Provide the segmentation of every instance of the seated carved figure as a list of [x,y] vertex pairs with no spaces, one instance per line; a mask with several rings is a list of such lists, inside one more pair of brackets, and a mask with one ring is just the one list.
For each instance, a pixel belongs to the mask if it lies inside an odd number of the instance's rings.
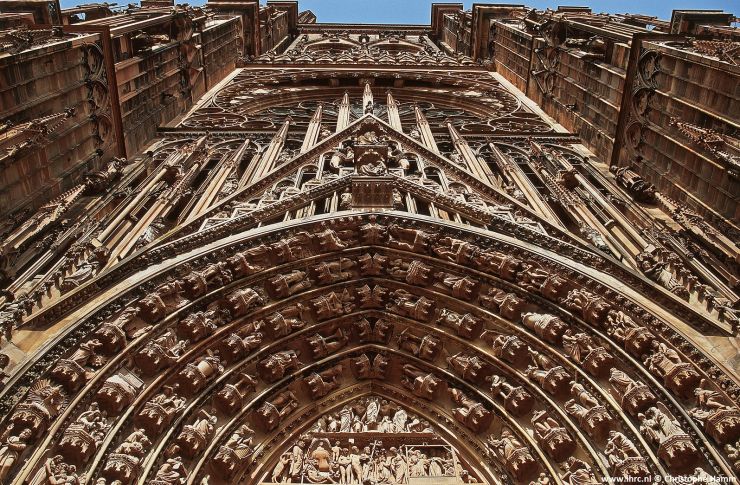
[[178,388],[182,391],[185,396],[191,396],[198,392],[207,385],[209,381],[217,375],[223,373],[224,369],[219,358],[213,355],[208,355],[197,361],[187,364],[185,368],[178,373],[177,380]]
[[313,299],[311,301],[318,320],[324,320],[341,316],[352,312],[355,307],[354,302],[354,298],[346,288],[340,293],[333,291]]
[[[310,314],[309,308],[298,302],[297,304],[282,308],[278,311],[272,314],[266,318],[264,328],[272,338],[283,337],[289,335],[293,332],[301,329],[305,327],[306,321]],[[259,325],[255,330],[261,330],[263,325]]]
[[437,321],[438,324],[454,329],[457,335],[470,339],[474,339],[478,335],[479,335],[483,326],[483,321],[469,313],[466,313],[462,315],[445,308],[440,311]]
[[449,388],[449,393],[452,400],[457,406],[453,411],[453,415],[456,419],[474,432],[479,433],[487,430],[493,419],[492,413],[485,408],[482,404],[469,398],[468,396],[458,389],[454,388]]
[[225,312],[211,311],[205,312],[195,312],[188,315],[179,321],[177,327],[177,334],[181,339],[188,340],[192,342],[196,342],[210,335],[217,330],[218,326],[222,325],[229,320],[228,316],[224,315]]
[[262,271],[265,267],[269,265],[269,258],[270,248],[265,245],[259,245],[242,252],[237,253],[233,256],[227,259],[226,263],[228,268],[235,277],[242,277]]
[[480,338],[492,346],[493,354],[497,357],[516,366],[524,366],[529,360],[529,346],[516,335],[511,335],[497,334],[494,332],[486,330],[481,334]]
[[156,473],[154,478],[150,483],[153,485],[183,485],[187,483],[188,475],[188,471],[182,462],[182,458],[176,456],[167,459],[159,468]]
[[186,302],[180,295],[181,289],[181,281],[170,281],[159,286],[145,297],[138,301],[138,315],[149,324],[153,324],[160,320]]
[[409,328],[405,328],[398,336],[398,344],[401,349],[411,352],[415,356],[430,361],[434,360],[442,348],[440,340],[428,334],[420,337],[410,332]]
[[567,413],[573,416],[577,419],[579,424],[589,435],[598,440],[603,440],[611,427],[612,419],[605,407],[600,404],[593,395],[588,392],[583,385],[575,382],[571,382],[571,395],[575,398],[565,402],[565,409]]
[[446,272],[438,272],[433,275],[436,281],[433,287],[456,298],[468,301],[471,301],[475,298],[480,282],[477,280],[468,276],[461,276]]
[[292,349],[278,352],[272,354],[258,363],[257,368],[261,378],[270,383],[271,383],[283,378],[287,373],[300,369],[303,364],[298,359],[298,353]]
[[246,401],[247,396],[256,389],[257,383],[256,377],[245,372],[241,372],[235,382],[225,384],[221,390],[217,392],[213,399],[213,403],[214,407],[220,410],[227,415],[232,415],[242,408]]
[[387,229],[389,237],[388,244],[390,247],[422,254],[426,254],[432,241],[436,236],[418,229],[404,228],[395,224],[390,224]]
[[644,360],[644,364],[657,376],[663,378],[664,384],[675,393],[682,397],[689,397],[701,379],[699,375],[692,364],[682,360],[677,351],[673,349],[666,344],[655,340],[652,345],[653,353]]
[[103,469],[102,475],[108,480],[113,481],[117,480],[124,484],[129,484],[137,478],[141,470],[140,465],[141,461],[151,447],[152,443],[144,431],[140,429],[136,429],[109,455]]
[[259,332],[252,332],[245,336],[242,336],[235,333],[232,333],[217,344],[218,352],[226,366],[239,360],[244,357],[253,350],[259,347],[262,343],[263,335]]
[[718,391],[713,388],[706,380],[702,380],[701,385],[693,391],[696,398],[696,407],[689,412],[692,417],[701,424],[710,436],[719,444],[735,443],[740,437],[740,408],[731,402]]
[[312,269],[312,273],[314,277],[320,284],[325,285],[332,284],[352,278],[352,270],[356,267],[357,263],[353,260],[348,258],[341,258],[336,261],[317,263]]
[[611,310],[608,314],[606,328],[608,334],[615,340],[621,343],[627,351],[636,357],[640,357],[647,352],[655,338],[653,334],[646,327],[637,325],[633,319],[621,311]]
[[283,263],[305,258],[311,256],[311,247],[312,239],[310,234],[304,231],[301,231],[289,237],[286,237],[271,245],[272,252],[271,253],[278,262]]
[[481,251],[475,255],[472,259],[473,264],[482,271],[492,273],[508,281],[516,281],[521,271],[524,269],[525,265],[523,261],[510,255],[495,251]]
[[226,303],[225,307],[230,311],[232,317],[238,317],[246,315],[251,309],[264,303],[262,297],[254,290],[250,288],[243,288],[235,291],[227,295],[225,299]]
[[439,386],[442,381],[433,374],[428,372],[425,372],[410,364],[404,364],[402,368],[402,373],[401,382],[407,389],[411,390],[414,395],[430,401],[434,399]]
[[586,322],[598,327],[603,325],[612,306],[604,299],[590,292],[580,289],[574,289],[569,291],[566,297],[562,299],[563,305],[570,310],[578,313],[575,313]]
[[269,294],[274,298],[285,298],[305,290],[311,287],[311,282],[308,278],[306,272],[298,270],[294,270],[287,274],[279,275],[269,279],[265,286]]
[[487,440],[486,446],[491,453],[504,463],[509,474],[517,481],[525,481],[533,476],[536,472],[538,468],[536,463],[529,450],[508,428],[502,428],[500,439],[495,439],[490,435]]
[[185,426],[175,440],[174,445],[170,451],[170,456],[181,454],[189,458],[193,458],[195,456],[207,447],[215,432],[215,426],[217,422],[217,418],[214,411],[210,412],[201,409],[197,417],[193,423]]
[[564,333],[565,333],[567,326],[560,318],[549,314],[541,314],[528,312],[522,315],[522,323],[528,328],[536,333],[539,337],[552,344],[560,345]]
[[145,376],[152,376],[164,368],[174,364],[177,360],[185,348],[187,344],[184,340],[178,340],[173,333],[168,332],[148,342],[134,357],[134,361]]
[[271,400],[264,402],[262,406],[257,410],[256,415],[258,421],[264,431],[271,431],[277,428],[281,421],[298,407],[298,402],[294,394],[288,390],[279,394]]
[[135,425],[145,430],[149,435],[157,435],[170,425],[176,414],[185,409],[185,400],[176,394],[174,390],[171,386],[164,386],[163,391],[150,400],[145,403],[143,407],[134,418]]
[[313,399],[317,399],[327,395],[333,390],[338,388],[340,384],[339,379],[343,371],[342,365],[337,365],[318,373],[314,372],[304,379],[304,381]]
[[226,262],[211,264],[202,271],[192,271],[182,279],[182,289],[185,296],[189,299],[193,300],[203,295],[208,291],[209,287],[214,288],[224,286],[232,281],[232,275]]
[[614,359],[612,355],[606,351],[604,347],[597,344],[595,340],[589,335],[583,332],[575,333],[575,335],[569,328],[562,337],[563,347],[565,351],[576,363],[581,364],[588,372],[597,377],[604,376],[612,366]]
[[433,301],[422,296],[418,298],[404,290],[401,289],[394,291],[391,295],[392,302],[388,304],[388,309],[393,312],[413,319],[425,322],[429,321],[433,315],[433,310],[435,305]]
[[388,269],[388,273],[392,278],[406,282],[411,285],[426,286],[430,284],[432,275],[432,268],[418,260],[407,261],[399,258],[390,261]]
[[518,322],[526,305],[525,300],[512,293],[508,293],[497,288],[489,288],[488,293],[480,297],[482,306],[497,313],[507,319]]
[[480,250],[477,246],[466,241],[461,240],[449,237],[443,237],[438,240],[436,245],[433,248],[434,253],[444,259],[460,264],[468,264],[471,260]]
[[521,386],[514,387],[503,378],[497,375],[493,374],[484,379],[490,383],[490,391],[493,397],[499,397],[503,399],[505,409],[514,416],[521,417],[529,413],[534,405],[534,398]]
[[337,328],[335,332],[328,336],[324,336],[318,333],[307,339],[307,341],[311,349],[313,358],[318,359],[325,357],[332,354],[342,348],[348,343],[349,339],[341,328]]
[[555,461],[562,462],[575,451],[576,444],[569,435],[566,429],[563,427],[545,411],[537,411],[530,420],[534,428],[535,436],[540,444],[545,450]]
[[248,459],[254,451],[252,444],[254,431],[245,424],[235,430],[224,445],[220,446],[218,451],[213,460],[211,468],[219,477],[227,481],[231,480],[237,471],[246,465]]
[[525,374],[528,378],[533,379],[545,390],[556,397],[566,397],[569,391],[567,384],[570,380],[570,376],[564,369],[564,368],[545,355],[536,351],[530,349],[530,356],[532,361],[537,367],[529,365],[525,371]]
[[78,347],[69,357],[60,359],[52,370],[50,374],[54,380],[60,384],[67,390],[71,392],[77,391],[81,387],[90,379],[94,376],[94,372],[89,369],[90,367],[94,368],[98,368],[105,362],[104,358],[95,352],[102,347],[102,343],[95,339],[81,343]]
[[97,403],[93,402],[88,409],[79,415],[74,423],[70,424],[64,432],[59,445],[60,452],[72,462],[78,464],[84,463],[92,456],[103,441],[104,437],[110,426],[105,411],[101,411]]
[[521,286],[529,291],[535,292],[552,301],[557,302],[568,290],[571,283],[558,275],[545,269],[535,266],[529,265],[518,274],[518,281]]
[[615,368],[611,368],[609,381],[615,392],[615,396],[623,409],[633,416],[636,416],[651,406],[655,404],[656,399],[648,387],[644,384],[631,378],[624,372]]
[[617,431],[609,431],[609,439],[604,450],[611,468],[612,474],[623,477],[645,477],[650,476],[650,471],[645,460],[633,442],[622,433]]
[[572,456],[568,458],[563,466],[564,474],[562,478],[564,482],[570,485],[597,485],[602,482],[598,479],[597,479],[590,466],[585,462]]
[[460,352],[452,356],[447,358],[448,366],[452,369],[465,380],[471,382],[478,384],[482,383],[489,371],[490,365],[478,357]]
[[658,447],[658,455],[668,468],[675,472],[686,472],[693,469],[694,465],[700,460],[700,454],[693,444],[690,436],[685,433],[675,418],[657,407],[651,407],[643,414],[638,414],[641,434]]

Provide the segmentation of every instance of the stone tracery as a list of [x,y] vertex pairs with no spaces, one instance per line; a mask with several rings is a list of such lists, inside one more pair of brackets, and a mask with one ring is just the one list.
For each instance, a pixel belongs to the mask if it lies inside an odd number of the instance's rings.
[[[725,329],[729,317],[699,303],[696,279],[665,250],[651,249],[607,192],[618,195],[617,182],[638,199],[652,192],[623,170],[608,185],[593,174],[572,135],[563,135],[495,79],[480,71],[447,69],[468,63],[428,52],[429,38],[395,33],[374,40],[354,33],[330,35],[314,42],[299,37],[291,50],[261,58],[218,89],[151,147],[137,186],[122,165],[127,190],[120,212],[87,232],[71,262],[38,279],[62,281],[38,304],[21,300],[6,308],[1,318],[30,327],[72,320],[2,392],[0,403],[7,415],[0,424],[0,478],[45,483],[52,477],[101,484],[250,483],[483,483],[530,482],[597,483],[612,476],[696,473],[736,475],[740,418],[738,377],[694,346],[683,327]],[[358,49],[377,61],[358,77],[310,67],[321,55],[339,59]],[[377,56],[406,60],[414,50],[419,67],[427,57],[437,59],[430,72],[404,71],[392,78]],[[385,102],[375,97],[395,78]],[[605,230],[605,213],[619,230]],[[286,64],[267,70],[265,62]]]

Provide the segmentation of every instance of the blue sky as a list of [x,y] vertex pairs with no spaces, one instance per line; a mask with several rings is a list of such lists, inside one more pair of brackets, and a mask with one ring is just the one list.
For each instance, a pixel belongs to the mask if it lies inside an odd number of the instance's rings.
[[[430,22],[431,0],[299,0],[299,10],[311,9],[317,16],[319,22],[399,23],[411,23],[426,24]],[[549,7],[554,9],[559,5],[588,5],[596,12],[622,13],[627,12],[658,16],[668,20],[673,9],[689,8],[720,9],[740,15],[740,0],[585,0],[554,0],[550,1],[528,0],[521,3],[543,9]],[[63,7],[90,2],[90,0],[60,0]],[[190,0],[189,4],[196,5],[204,4],[205,0]],[[470,8],[472,1],[464,1],[465,8]],[[520,3],[512,0],[502,1],[498,3]],[[118,0],[122,6],[129,2]],[[176,0],[176,3],[185,3],[186,0]]]

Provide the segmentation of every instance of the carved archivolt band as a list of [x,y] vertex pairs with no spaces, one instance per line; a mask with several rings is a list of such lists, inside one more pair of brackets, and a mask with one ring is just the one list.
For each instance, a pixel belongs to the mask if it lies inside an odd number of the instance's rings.
[[[460,457],[459,476],[490,483],[531,480],[539,475],[572,483],[597,483],[609,476],[706,473],[720,477],[738,473],[732,457],[740,432],[737,384],[705,355],[698,355],[674,327],[674,315],[615,278],[543,248],[500,234],[485,233],[428,218],[354,212],[351,217],[320,217],[230,236],[147,269],[106,290],[108,301],[84,304],[66,318],[78,320],[4,390],[0,474],[6,483],[51,483],[43,477],[86,474],[89,483],[250,483],[301,477],[314,484],[328,476],[339,481],[358,477],[350,468],[327,469],[331,452],[351,465],[353,451],[329,450],[322,443],[342,442],[342,412],[356,422],[358,442],[372,436],[383,442],[384,473],[403,473],[410,461],[435,458],[443,474],[448,472],[446,449]],[[428,455],[407,444],[394,446],[390,437],[377,437],[399,409],[432,423],[429,429],[398,424],[394,436],[428,433],[440,447]],[[358,416],[376,397],[394,409]],[[58,305],[76,305],[73,292]]]

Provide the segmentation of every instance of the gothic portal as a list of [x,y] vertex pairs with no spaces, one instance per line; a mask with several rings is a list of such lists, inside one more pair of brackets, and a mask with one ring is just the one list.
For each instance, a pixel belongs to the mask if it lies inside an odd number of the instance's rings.
[[155,0],[122,9],[102,3],[61,10],[56,2],[12,1],[0,6],[0,64],[5,82],[0,147],[2,169],[0,263],[3,387],[0,393],[0,483],[126,485],[309,483],[434,485],[519,483],[593,485],[626,478],[648,481],[673,476],[703,482],[740,473],[738,318],[738,138],[740,38],[730,13],[676,10],[670,22],[637,15],[597,15],[582,7],[543,11],[520,6],[434,4],[430,26],[322,24],[294,2],[214,1],[199,9]]

